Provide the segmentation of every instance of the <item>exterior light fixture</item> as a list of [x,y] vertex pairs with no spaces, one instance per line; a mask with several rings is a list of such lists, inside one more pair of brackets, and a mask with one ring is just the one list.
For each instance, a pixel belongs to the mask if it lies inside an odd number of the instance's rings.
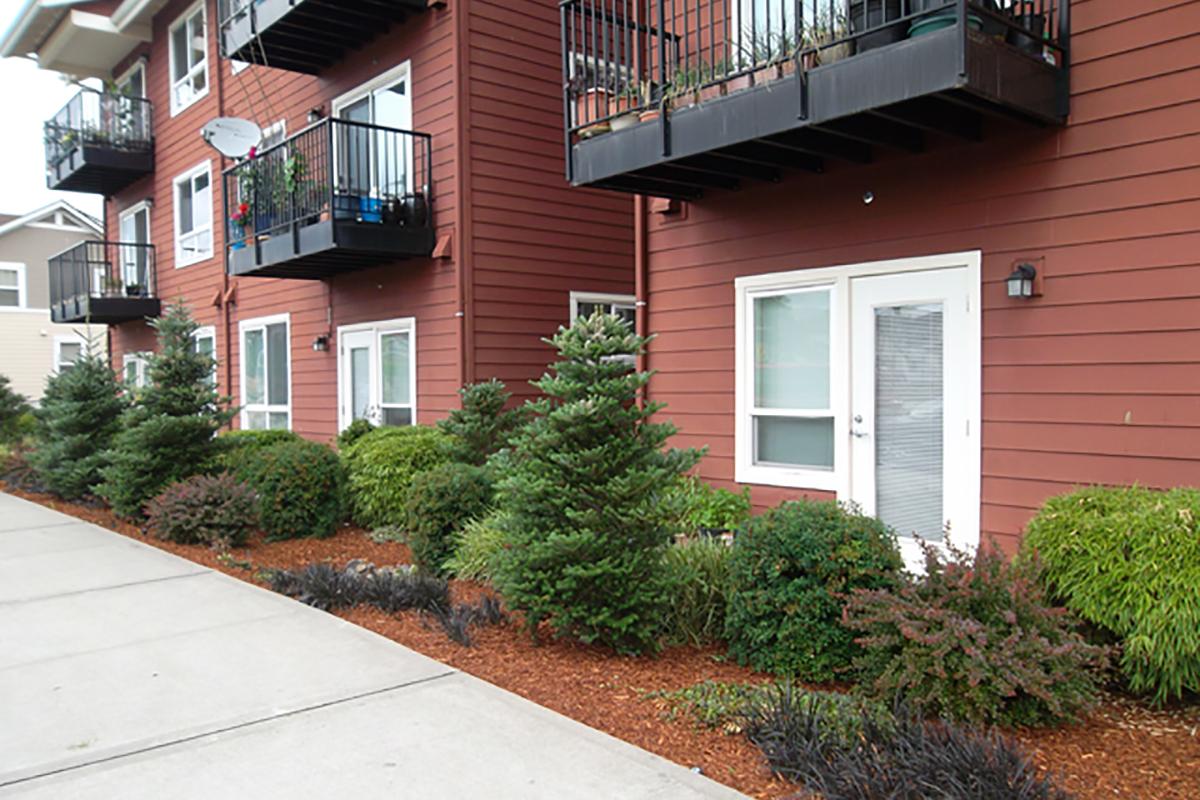
[[323,107],[317,106],[310,109],[307,115],[307,119],[308,123],[312,124],[317,122],[324,118],[324,114]]
[[312,346],[313,351],[318,352],[325,352],[329,350],[329,337],[326,335],[317,336],[313,341]]
[[875,194],[871,191],[866,191],[863,196],[863,200],[864,204],[869,205],[873,203],[875,199]]
[[1030,298],[1034,296],[1034,282],[1037,276],[1037,269],[1030,263],[1018,263],[1007,279],[1007,293],[1010,298]]

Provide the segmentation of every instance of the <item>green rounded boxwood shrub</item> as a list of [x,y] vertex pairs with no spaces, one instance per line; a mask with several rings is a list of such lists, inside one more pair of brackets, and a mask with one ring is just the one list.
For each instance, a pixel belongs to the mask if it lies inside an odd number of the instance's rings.
[[361,437],[345,450],[343,455],[348,477],[353,518],[358,525],[368,529],[404,525],[406,521],[405,507],[409,486],[417,474],[447,462],[449,458],[447,437],[435,428],[411,426],[379,428]]
[[252,489],[227,474],[216,476],[197,475],[172,485],[148,504],[147,511],[149,528],[160,538],[183,544],[207,544],[220,547],[231,547],[243,545],[257,524],[257,497]]
[[1023,544],[1023,558],[1037,555],[1047,587],[1077,616],[1117,637],[1122,645],[1118,666],[1132,691],[1151,695],[1160,703],[1200,689],[1200,491],[1186,487],[1163,492],[1142,488],[1108,488],[1092,487],[1050,499],[1030,523]]
[[259,451],[279,443],[300,441],[302,437],[289,430],[242,430],[223,431],[216,439],[216,451],[205,472],[216,473],[227,471],[236,476],[252,461]]
[[487,471],[482,467],[455,462],[448,462],[416,475],[409,488],[406,500],[406,527],[409,545],[416,565],[423,571],[434,575],[443,574],[445,563],[453,552],[453,536],[469,519],[485,517],[493,501],[494,485]]
[[364,436],[375,430],[376,426],[366,419],[360,418],[354,420],[344,429],[340,432],[336,438],[336,444],[339,451],[343,451],[352,445]]
[[895,586],[902,564],[893,534],[879,521],[832,502],[787,501],[751,521],[745,534],[736,540],[731,567],[731,592],[724,629],[733,657],[757,669],[813,681],[829,681],[849,667],[858,650],[851,632],[840,624],[846,594],[855,589],[877,589]]
[[503,511],[493,511],[485,517],[470,519],[453,536],[454,553],[444,564],[444,570],[460,579],[481,582],[491,582],[497,555],[503,548],[505,541]]
[[237,474],[259,495],[259,523],[270,539],[309,537],[325,537],[333,534],[345,515],[345,473],[340,459],[328,446],[301,439],[296,441],[284,441],[257,450]]

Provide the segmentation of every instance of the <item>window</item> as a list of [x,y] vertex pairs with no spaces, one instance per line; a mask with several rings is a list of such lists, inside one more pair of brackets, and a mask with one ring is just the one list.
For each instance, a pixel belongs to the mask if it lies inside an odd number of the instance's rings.
[[205,326],[197,329],[193,335],[193,339],[195,352],[212,359],[212,370],[209,380],[211,386],[217,386],[216,339],[215,328],[211,326]]
[[[150,274],[149,248],[136,246],[131,247],[121,246],[119,250],[121,266],[120,279],[130,296],[149,296],[152,276]],[[121,213],[119,217],[119,239],[122,244],[145,245],[150,244],[150,205],[146,202],[141,202]]]
[[412,129],[412,98],[409,63],[405,62],[371,81],[334,100],[332,106],[334,117],[356,125],[336,126],[337,138],[334,145],[338,165],[337,182],[340,188],[353,196],[402,196],[412,191],[413,156],[411,138],[372,129],[371,125],[407,131]]
[[208,91],[208,70],[205,3],[200,3],[180,17],[170,29],[169,43],[170,51],[171,85],[170,106],[172,116],[176,115],[206,95]]
[[239,324],[241,336],[241,357],[242,427],[246,429],[290,429],[290,380],[289,315],[244,321]]
[[339,363],[339,422],[343,428],[356,419],[367,419],[376,424],[402,426],[416,424],[415,387],[416,378],[415,321],[409,318],[342,327],[338,329]]
[[174,179],[175,247],[175,267],[188,266],[213,256],[211,165],[207,161],[189,172]]
[[54,373],[61,373],[70,369],[85,352],[85,342],[80,336],[56,336],[54,340]]
[[148,386],[148,362],[146,353],[128,353],[123,355],[123,376],[125,384],[131,388],[140,389]]
[[26,305],[26,298],[25,265],[20,263],[8,263],[0,262],[0,310],[9,309],[23,309]]
[[597,310],[617,315],[624,320],[633,328],[636,323],[636,302],[633,296],[599,294],[572,292],[570,297],[572,321],[580,317],[588,317]]

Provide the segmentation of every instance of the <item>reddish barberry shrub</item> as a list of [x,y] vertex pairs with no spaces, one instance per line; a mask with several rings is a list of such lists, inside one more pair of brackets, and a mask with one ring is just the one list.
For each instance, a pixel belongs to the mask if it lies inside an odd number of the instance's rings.
[[220,547],[238,546],[244,543],[257,524],[257,498],[251,489],[226,473],[214,477],[199,475],[174,484],[150,502],[147,509],[150,529],[160,538],[183,544],[208,544]]

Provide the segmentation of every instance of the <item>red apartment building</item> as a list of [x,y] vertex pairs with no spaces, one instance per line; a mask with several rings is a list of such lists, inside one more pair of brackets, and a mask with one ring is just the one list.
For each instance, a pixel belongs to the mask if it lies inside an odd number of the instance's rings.
[[759,508],[800,493],[853,500],[899,530],[937,538],[946,524],[960,544],[991,536],[1011,551],[1031,514],[1046,497],[1080,484],[1200,485],[1200,3],[1193,0],[802,0],[651,0],[641,3],[566,0],[561,21],[566,56],[602,65],[565,88],[567,176],[576,185],[659,197],[638,205],[636,266],[644,329],[657,333],[646,364],[658,372],[650,388],[683,432],[677,443],[710,447],[700,471],[710,482],[750,485]]
[[[366,416],[391,424],[430,423],[454,406],[463,383],[498,376],[520,394],[543,370],[552,352],[539,339],[598,302],[633,316],[632,200],[621,195],[571,189],[562,177],[559,9],[553,0],[117,0],[69,3],[29,0],[0,43],[2,55],[34,55],[43,68],[106,81],[105,92],[85,90],[47,124],[47,169],[51,188],[103,193],[107,242],[68,252],[50,263],[57,320],[110,322],[114,363],[136,382],[155,339],[144,319],[181,298],[202,326],[197,345],[216,355],[219,388],[242,406],[242,427],[286,427],[326,441],[352,418]],[[253,120],[265,134],[252,161],[226,159],[200,136],[206,123],[225,116]]]

